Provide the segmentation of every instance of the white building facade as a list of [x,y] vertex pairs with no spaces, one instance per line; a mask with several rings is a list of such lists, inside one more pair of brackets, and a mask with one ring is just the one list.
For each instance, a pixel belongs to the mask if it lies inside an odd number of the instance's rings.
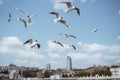
[[110,68],[110,70],[112,74],[112,76],[120,76],[120,67],[113,67],[115,68]]

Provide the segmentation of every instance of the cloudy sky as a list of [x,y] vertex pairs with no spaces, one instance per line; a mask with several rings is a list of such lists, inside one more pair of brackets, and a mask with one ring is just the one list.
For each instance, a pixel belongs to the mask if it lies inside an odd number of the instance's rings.
[[[66,68],[66,57],[69,56],[73,59],[72,60],[73,68],[86,68],[95,65],[106,65],[111,66],[109,65],[115,64],[120,61],[120,4],[120,0],[33,0],[35,1],[27,0],[0,0],[0,28],[1,26],[0,33],[0,66],[3,65],[8,65],[11,63],[13,63],[19,66],[37,67],[41,68],[45,68],[46,64],[50,63],[52,68],[54,69],[59,68]],[[26,30],[23,24],[23,23],[18,21],[17,19],[21,17],[22,18],[27,19],[25,15],[16,9],[16,8],[21,9],[25,11],[29,14],[32,15],[36,14],[39,16],[36,16],[32,17],[32,24],[28,25],[27,29]],[[70,26],[70,29],[67,29],[64,25],[59,23],[55,23],[54,20],[55,16],[48,13],[52,11],[55,11],[60,13],[60,14],[67,22]],[[81,15],[80,16],[74,11],[68,12],[70,13],[65,13],[66,5],[64,4],[58,3],[63,1],[67,1],[71,2],[74,6],[78,7],[80,10]],[[38,41],[41,45],[40,49],[35,48],[31,49],[29,44],[27,45],[21,45],[27,40],[31,38],[34,40],[38,40]],[[72,34],[77,37],[76,39],[72,38],[65,38],[64,36],[60,35],[58,35],[62,33]],[[63,47],[62,47],[51,42],[51,41],[55,40],[60,42],[65,46]],[[7,22],[8,14],[11,13],[12,19],[10,22]],[[76,46],[76,51],[72,48],[68,46],[72,44]],[[98,31],[94,33],[92,31],[95,27]]]

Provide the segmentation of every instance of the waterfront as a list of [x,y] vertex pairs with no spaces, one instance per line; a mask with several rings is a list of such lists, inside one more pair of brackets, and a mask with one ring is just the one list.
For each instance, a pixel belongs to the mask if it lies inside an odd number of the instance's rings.
[[112,76],[110,77],[86,77],[72,78],[29,78],[25,79],[25,78],[21,80],[120,80],[120,76]]

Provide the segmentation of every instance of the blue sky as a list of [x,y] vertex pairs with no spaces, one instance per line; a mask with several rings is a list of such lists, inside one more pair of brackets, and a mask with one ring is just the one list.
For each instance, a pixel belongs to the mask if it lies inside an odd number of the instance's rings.
[[[120,0],[37,0],[33,1],[27,0],[0,0],[0,28],[1,26],[0,33],[0,65],[9,65],[11,62],[19,66],[25,66],[45,68],[46,64],[50,63],[52,68],[56,69],[57,68],[65,68],[66,66],[66,58],[67,56],[71,56],[72,60],[73,68],[84,68],[89,67],[95,65],[108,65],[108,66],[120,61],[120,7]],[[31,25],[28,25],[27,29],[25,29],[22,23],[17,20],[17,18],[21,17],[25,19],[27,17],[15,8],[22,9],[31,15],[35,14],[39,15],[37,16],[32,17],[32,21],[33,21]],[[63,12],[66,8],[67,7],[63,4],[57,3],[63,1],[68,1],[72,2],[73,5],[78,7],[80,9],[81,15],[82,16],[78,16],[76,12],[74,11],[67,13]],[[48,13],[52,11],[56,11],[59,12],[62,17],[67,21],[70,26],[70,29],[68,29],[63,25],[59,23],[55,23],[54,20],[55,16]],[[27,40],[31,38],[35,40],[37,39],[41,45],[41,49],[32,49],[27,45],[21,45]],[[61,33],[66,33],[75,35],[78,39],[68,38],[64,38],[63,36],[59,35]],[[60,46],[50,42],[53,40],[57,40],[64,44],[64,48],[60,47]],[[7,19],[9,13],[11,13],[12,17],[12,19],[8,24]],[[76,47],[76,51],[69,47],[73,43]],[[91,31],[95,28],[99,30],[98,31],[94,33]]]

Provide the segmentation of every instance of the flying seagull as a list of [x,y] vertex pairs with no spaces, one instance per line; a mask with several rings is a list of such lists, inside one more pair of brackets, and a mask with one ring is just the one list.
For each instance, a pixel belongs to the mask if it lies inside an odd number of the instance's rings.
[[26,21],[22,18],[18,18],[18,21],[23,22],[23,23],[25,27],[26,30],[27,27],[27,21]]
[[62,19],[64,18],[60,16],[58,12],[50,12],[48,13],[52,14],[56,16],[56,19],[54,19],[55,24],[57,22],[63,24],[69,29],[71,27],[67,24],[66,20]]
[[35,48],[33,47],[37,46],[39,50],[40,46],[40,45],[37,40],[35,41],[32,40],[34,39],[30,39],[26,41],[22,44],[24,45],[28,43],[31,44],[31,48]]
[[27,18],[28,25],[29,24],[33,23],[32,22],[32,21],[31,17],[36,16],[38,15],[34,14],[36,15],[30,15],[26,12],[24,10],[16,8],[18,9],[16,10],[18,10],[24,14],[25,14],[25,15]]
[[60,2],[66,4],[67,8],[65,11],[67,13],[71,11],[75,10],[80,17],[80,9],[72,5],[71,2]]
[[62,35],[66,38],[72,37],[70,38],[75,38],[77,37],[71,34],[61,34],[63,33],[59,34]]
[[72,47],[75,51],[76,49],[77,48],[73,45],[69,45],[69,47]]
[[8,16],[8,22],[12,21],[11,20],[11,13],[9,13]]
[[97,32],[99,30],[95,28],[91,31],[93,32]]
[[52,42],[61,46],[62,47],[64,47],[63,44],[58,41],[52,41]]

